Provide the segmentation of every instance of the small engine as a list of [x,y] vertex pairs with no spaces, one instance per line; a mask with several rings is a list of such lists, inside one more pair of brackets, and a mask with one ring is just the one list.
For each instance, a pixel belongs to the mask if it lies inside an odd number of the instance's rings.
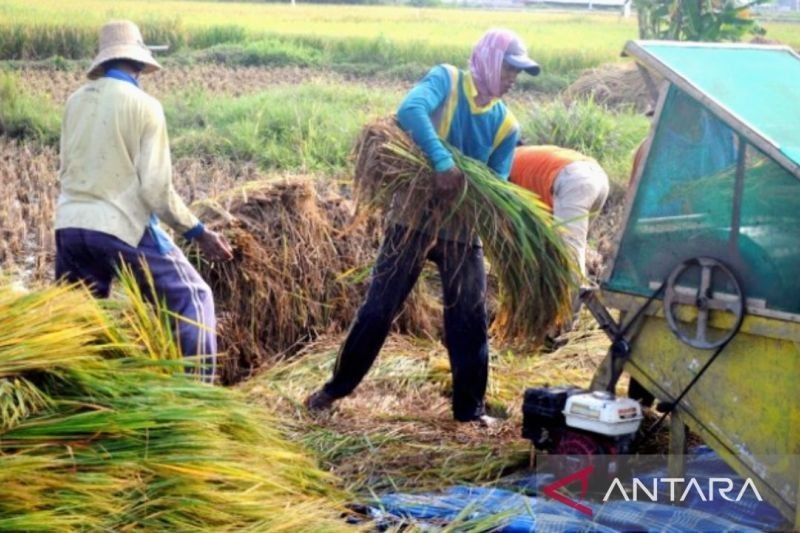
[[577,387],[555,387],[531,388],[525,391],[523,407],[523,437],[531,440],[536,449],[559,455],[613,455],[627,453],[643,417],[640,404],[629,398],[618,398],[610,393],[598,391],[590,392]]

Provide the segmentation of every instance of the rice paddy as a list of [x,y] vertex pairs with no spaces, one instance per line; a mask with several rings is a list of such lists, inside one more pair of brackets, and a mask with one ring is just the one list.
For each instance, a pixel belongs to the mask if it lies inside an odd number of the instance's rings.
[[[529,13],[511,17],[503,12],[472,10],[455,13],[447,9],[420,9],[384,6],[350,6],[302,5],[294,7],[284,4],[180,2],[115,2],[111,4],[102,0],[82,0],[81,4],[46,1],[31,5],[13,0],[4,4],[8,22],[22,26],[17,38],[23,41],[27,38],[39,39],[44,42],[57,40],[59,33],[72,35],[73,50],[89,45],[94,38],[94,28],[108,18],[123,15],[141,23],[147,37],[169,41],[181,47],[192,41],[208,45],[209,40],[194,37],[215,30],[221,43],[256,39],[263,36],[309,37],[308,42],[327,39],[333,52],[342,58],[381,52],[402,57],[413,56],[424,63],[464,54],[472,46],[473,35],[493,26],[509,26],[528,39],[532,48],[549,57],[581,66],[584,61],[612,61],[618,52],[612,42],[635,37],[636,22],[606,15],[583,17],[558,13]],[[18,46],[30,54],[47,48],[34,40],[32,44]],[[459,24],[446,33],[441,28],[452,24],[455,15]],[[601,41],[607,43],[598,51],[589,45]],[[77,11],[85,14],[79,20],[72,17]],[[148,36],[147,21],[153,26]],[[240,27],[238,32],[223,28]],[[6,47],[15,42],[8,37]]]
[[[365,383],[326,416],[309,416],[300,402],[329,377],[339,346],[364,293],[381,235],[382,217],[357,208],[354,147],[364,126],[393,113],[406,90],[430,67],[442,61],[464,66],[472,44],[487,27],[508,26],[523,35],[545,75],[522,82],[507,98],[528,142],[562,144],[597,158],[613,180],[612,197],[590,234],[589,277],[597,279],[611,250],[634,150],[648,130],[646,95],[630,90],[619,51],[636,33],[635,21],[611,14],[369,6],[284,5],[255,2],[0,0],[0,487],[0,530],[353,530],[347,521],[373,523],[346,505],[367,503],[384,492],[435,489],[460,483],[495,485],[528,467],[530,445],[519,437],[523,389],[548,384],[587,385],[608,347],[607,339],[584,311],[580,326],[566,335],[566,345],[549,354],[528,343],[492,338],[488,408],[502,422],[490,431],[452,422],[450,369],[441,335],[440,280],[428,269]],[[170,44],[162,72],[142,78],[143,88],[163,103],[168,122],[176,188],[210,226],[228,235],[237,252],[230,265],[210,265],[186,248],[213,288],[218,304],[225,387],[210,388],[184,376],[162,312],[145,304],[130,285],[121,285],[110,302],[96,303],[83,290],[52,286],[60,118],[66,98],[85,81],[84,71],[95,49],[97,28],[110,17],[138,20],[149,43]],[[529,279],[510,290],[502,270],[490,268],[489,308],[496,326],[515,309],[514,324],[539,331],[558,313],[562,282],[545,313],[536,316],[513,298]],[[770,21],[767,36],[800,46],[795,26]],[[453,530],[490,530],[493,523],[469,522],[450,524]],[[663,448],[663,434],[649,444]]]
[[127,295],[106,310],[82,289],[55,287],[32,292],[18,291],[6,283],[0,284],[0,391],[0,451],[2,491],[0,495],[0,530],[103,530],[128,528],[184,531],[200,527],[227,530],[256,529],[292,531],[311,516],[322,530],[344,530],[339,518],[345,496],[334,486],[334,478],[315,467],[313,459],[281,435],[266,412],[252,409],[236,391],[204,385],[181,373],[178,359],[169,359],[170,352],[157,347],[171,343],[155,325],[149,311],[142,315],[137,310],[147,309],[129,281]]
[[[0,9],[0,59],[42,59],[51,58],[86,59],[92,55],[96,46],[96,29],[105,19],[127,17],[141,24],[146,41],[170,46],[170,52],[185,60],[220,61],[247,65],[321,67],[333,68],[351,74],[416,80],[430,65],[445,62],[462,66],[476,36],[490,27],[510,27],[526,39],[533,57],[543,65],[543,75],[533,86],[561,90],[584,69],[619,60],[619,53],[625,41],[638,37],[635,18],[624,19],[616,13],[580,14],[548,11],[462,10],[392,6],[353,6],[264,4],[259,2],[133,1],[82,0],[78,2],[4,0]],[[767,36],[798,48],[800,39],[792,23],[766,22]],[[185,53],[192,50],[204,51],[194,55]]]

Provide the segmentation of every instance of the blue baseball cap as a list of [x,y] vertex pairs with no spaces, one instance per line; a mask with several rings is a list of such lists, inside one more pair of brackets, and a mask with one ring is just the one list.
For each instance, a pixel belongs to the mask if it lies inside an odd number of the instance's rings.
[[525,45],[519,37],[515,37],[509,44],[504,55],[504,61],[513,67],[526,72],[534,77],[539,74],[541,70],[539,64],[532,60],[528,55]]

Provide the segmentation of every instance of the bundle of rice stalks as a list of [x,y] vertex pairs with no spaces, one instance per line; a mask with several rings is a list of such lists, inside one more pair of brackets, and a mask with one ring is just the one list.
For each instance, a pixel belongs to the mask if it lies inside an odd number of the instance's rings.
[[[323,333],[343,331],[348,327],[361,300],[380,235],[379,225],[375,219],[354,220],[350,202],[331,188],[306,176],[268,181],[253,182],[197,206],[202,218],[213,229],[225,233],[234,247],[234,261],[221,264],[199,263],[199,270],[212,286],[220,320],[220,347],[227,353],[222,374],[223,383],[239,381],[264,362],[283,354],[294,352],[306,342]],[[430,318],[438,310],[421,288],[409,302],[398,322],[400,330],[418,335],[434,335],[437,321]]]
[[248,406],[238,392],[197,383],[181,371],[178,361],[161,361],[143,345],[121,343],[120,339],[148,339],[148,334],[137,330],[142,322],[127,322],[128,304],[108,313],[84,291],[58,287],[22,295],[3,284],[0,288],[0,519],[0,530],[56,530],[60,531],[149,529],[154,531],[229,530],[251,529],[293,531],[312,522],[320,530],[345,529],[339,519],[341,496],[331,485],[331,477],[317,469],[297,446],[283,439],[275,427],[275,420]]
[[484,250],[500,286],[500,307],[494,323],[495,331],[504,338],[534,339],[542,337],[551,326],[559,324],[570,317],[570,291],[573,287],[575,268],[546,208],[535,194],[499,179],[483,164],[452,150],[458,167],[462,169],[467,179],[467,187],[458,199],[449,205],[438,203],[433,188],[432,170],[427,160],[409,137],[390,119],[384,119],[365,127],[356,145],[357,157],[355,180],[359,201],[367,205],[401,212],[400,218],[408,222],[408,228],[418,228],[435,235],[440,228],[447,226],[467,236],[477,233],[483,241]]

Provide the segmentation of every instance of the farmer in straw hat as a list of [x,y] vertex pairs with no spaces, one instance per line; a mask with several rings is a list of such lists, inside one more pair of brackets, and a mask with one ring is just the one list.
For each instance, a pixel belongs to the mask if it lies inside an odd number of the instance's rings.
[[72,94],[68,100],[62,125],[59,174],[61,190],[56,211],[56,277],[71,282],[85,282],[97,297],[108,297],[112,279],[123,263],[131,268],[140,284],[147,288],[147,269],[152,276],[154,295],[145,288],[144,294],[165,301],[169,309],[184,318],[176,324],[180,347],[185,356],[203,356],[203,380],[213,381],[216,350],[214,303],[210,288],[159,226],[159,218],[185,238],[196,243],[209,260],[227,260],[232,257],[231,248],[222,236],[207,229],[189,210],[173,188],[170,154],[165,120],[161,104],[138,87],[139,75],[161,69],[144,44],[138,27],[130,21],[113,21],[103,26],[100,32],[99,51],[87,74],[91,81]]
[[[421,273],[425,260],[430,259],[437,264],[443,282],[445,335],[453,376],[453,411],[455,419],[462,422],[475,421],[487,424],[492,421],[485,413],[484,399],[488,375],[488,342],[485,300],[486,282],[482,246],[467,224],[458,222],[456,217],[434,231],[403,216],[401,206],[424,202],[425,198],[395,198],[388,228],[374,268],[366,300],[361,306],[342,347],[331,380],[306,399],[306,406],[313,411],[328,409],[338,399],[350,394],[362,380],[380,351],[393,321]],[[518,124],[500,98],[510,90],[520,72],[537,75],[540,67],[529,58],[522,40],[510,30],[489,30],[473,49],[468,70],[462,71],[450,65],[437,65],[407,94],[397,113],[398,121],[427,156],[434,170],[437,201],[451,201],[465,186],[465,176],[457,166],[443,139],[466,155],[486,163],[503,180],[507,180],[518,135]]]

